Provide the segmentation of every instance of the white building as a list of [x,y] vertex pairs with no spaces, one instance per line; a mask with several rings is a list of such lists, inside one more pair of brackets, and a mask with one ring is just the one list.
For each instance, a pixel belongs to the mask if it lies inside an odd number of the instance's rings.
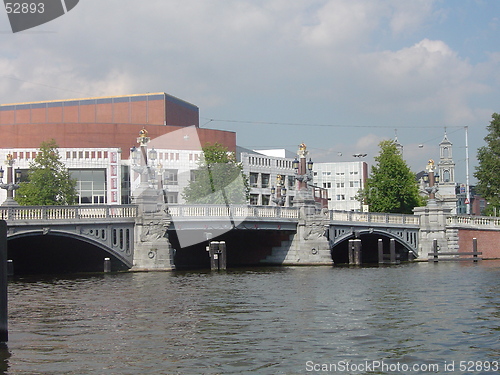
[[[289,206],[293,205],[293,199],[295,195],[295,171],[292,166],[294,158],[292,157],[268,156],[260,152],[239,148],[237,154],[237,160],[242,163],[243,171],[249,179],[250,187],[250,204],[259,205],[275,205],[271,192],[272,186],[276,187],[279,175],[284,183],[286,190],[285,206]],[[262,150],[271,155],[281,155],[277,150]]]
[[[129,168],[131,164],[129,159],[121,160],[121,149],[117,148],[58,148],[60,159],[77,182],[76,186],[78,198],[77,204],[131,204],[131,197],[140,180],[140,175]],[[157,149],[157,155],[156,166],[159,173],[158,178],[158,186],[163,188],[165,192],[165,198],[168,203],[184,203],[181,194],[192,178],[191,171],[198,168],[198,161],[202,154],[202,150],[183,150]],[[34,148],[32,149],[0,149],[0,160],[6,160],[9,153],[15,161],[13,169],[19,168],[25,177],[39,150]],[[5,189],[0,189],[0,205],[5,199],[7,194]],[[3,165],[4,175],[3,182],[7,182],[7,166]]]
[[328,205],[328,209],[332,210],[357,211],[362,211],[362,204],[355,198],[359,191],[365,187],[366,180],[368,176],[368,167],[366,162],[357,161],[355,162],[314,163],[313,170],[313,180],[315,185],[327,189],[329,198]]
[[[202,156],[203,152],[199,150],[155,149],[157,155],[154,164],[159,174],[158,183],[158,187],[163,189],[165,196],[165,201],[172,204],[181,203],[186,203],[181,194],[186,186],[187,187],[193,176],[192,171],[198,169],[199,161]],[[131,167],[131,185],[132,197],[133,193],[140,183],[140,174]],[[128,165],[132,164],[128,160]]]
[[[128,167],[122,164],[121,155],[121,150],[117,148],[85,148],[81,149],[67,148],[60,148],[58,149],[61,160],[69,170],[71,174],[77,181],[78,204],[117,204],[128,203]],[[24,149],[0,149],[0,160],[6,160],[9,153],[14,160],[13,169],[19,168],[25,176],[31,164],[35,158],[40,149],[32,148]],[[4,201],[7,195],[6,190],[0,188],[0,203]],[[7,166],[3,165],[4,175],[3,182],[6,183],[7,179]]]

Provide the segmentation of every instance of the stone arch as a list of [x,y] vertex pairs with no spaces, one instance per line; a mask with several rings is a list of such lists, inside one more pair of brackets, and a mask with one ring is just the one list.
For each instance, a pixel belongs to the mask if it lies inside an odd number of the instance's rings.
[[[109,256],[113,265],[113,269],[119,270],[124,269],[128,269],[132,267],[132,263],[122,255],[97,240],[74,233],[57,230],[43,231],[45,230],[29,230],[12,234],[7,236],[8,246],[9,258],[14,260],[14,270],[16,270],[16,263],[21,265],[25,268],[32,270],[33,266],[28,266],[30,260],[22,258],[33,258],[33,261],[38,261],[43,266],[50,270],[57,269],[59,266],[49,264],[50,260],[60,262],[61,269],[71,269],[71,272],[103,271],[103,259]],[[82,263],[79,268],[78,262]],[[43,251],[37,251],[41,248]],[[46,255],[47,259],[43,259]]]
[[363,263],[378,263],[378,240],[380,237],[383,241],[384,247],[384,253],[389,253],[389,243],[390,239],[394,239],[396,243],[396,251],[399,259],[404,261],[408,259],[410,252],[413,256],[417,255],[411,244],[405,241],[397,234],[384,230],[373,228],[363,228],[363,229],[347,231],[330,242],[330,246],[332,254],[332,258],[335,264],[348,263],[348,243],[350,239],[358,238],[362,240],[362,253]]

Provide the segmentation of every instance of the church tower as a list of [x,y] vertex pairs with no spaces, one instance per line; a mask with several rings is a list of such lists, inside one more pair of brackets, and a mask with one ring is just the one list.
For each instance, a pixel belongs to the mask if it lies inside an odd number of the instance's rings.
[[452,145],[447,136],[446,129],[445,132],[444,137],[439,145],[440,147],[440,157],[438,165],[439,181],[439,190],[437,194],[443,202],[443,204],[452,208],[452,213],[456,213],[456,204],[457,200],[455,186],[456,188],[455,175],[455,164],[453,160],[452,149]]

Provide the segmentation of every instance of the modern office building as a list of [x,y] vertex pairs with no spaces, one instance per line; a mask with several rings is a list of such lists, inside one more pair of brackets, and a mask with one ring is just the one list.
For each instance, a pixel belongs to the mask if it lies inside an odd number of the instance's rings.
[[328,208],[331,210],[362,211],[362,204],[355,198],[359,191],[364,188],[368,174],[368,167],[366,162],[360,161],[354,162],[314,163],[313,172],[314,184],[319,187],[327,189],[328,195]]
[[[277,193],[273,196],[272,191],[281,180],[286,191],[284,198],[284,206],[292,206],[295,193],[295,170],[292,165],[294,158],[292,153],[287,154],[285,150],[277,151],[279,150],[254,151],[238,147],[237,154],[237,160],[242,163],[243,171],[249,179],[250,187],[250,204],[259,205],[276,205],[272,198],[277,198]],[[289,155],[289,157],[275,156],[267,156],[270,155]]]

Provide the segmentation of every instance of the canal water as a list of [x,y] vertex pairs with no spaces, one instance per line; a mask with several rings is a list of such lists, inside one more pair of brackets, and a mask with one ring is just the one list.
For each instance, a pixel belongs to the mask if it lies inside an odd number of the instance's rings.
[[9,282],[9,342],[0,351],[0,373],[9,374],[254,374],[305,374],[312,373],[367,374],[447,373],[480,374],[500,373],[500,261],[484,261],[479,263],[408,264],[390,267],[347,268],[307,267],[236,269],[225,272],[196,271],[163,273],[133,273],[56,277],[19,278]]

